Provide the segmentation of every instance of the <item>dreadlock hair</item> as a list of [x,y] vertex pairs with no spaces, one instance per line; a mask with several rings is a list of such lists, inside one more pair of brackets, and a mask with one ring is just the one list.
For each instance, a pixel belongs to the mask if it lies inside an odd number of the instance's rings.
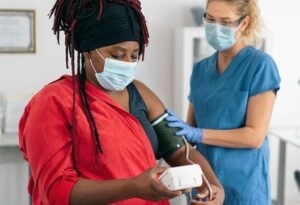
[[[108,3],[113,3],[123,5],[134,11],[138,19],[141,32],[140,55],[144,60],[145,48],[148,44],[149,35],[145,18],[141,10],[141,4],[139,0],[57,0],[50,12],[49,19],[54,15],[53,29],[54,33],[57,37],[58,44],[60,44],[60,32],[63,31],[65,35],[65,43],[66,67],[69,68],[69,57],[71,60],[72,80],[73,90],[73,118],[72,122],[73,154],[74,165],[76,165],[77,157],[76,120],[76,108],[75,104],[76,98],[76,82],[78,84],[80,100],[84,110],[85,115],[89,123],[93,137],[95,148],[95,154],[103,153],[100,142],[100,138],[93,115],[90,109],[89,103],[85,87],[85,82],[86,78],[85,74],[84,59],[83,52],[86,51],[79,48],[79,41],[76,34],[78,23],[83,16],[89,16],[95,9],[98,13],[97,17],[97,21],[101,21],[101,17]],[[77,70],[75,73],[75,59],[77,56]],[[77,76],[79,80],[76,80]],[[98,158],[96,157],[96,163]]]

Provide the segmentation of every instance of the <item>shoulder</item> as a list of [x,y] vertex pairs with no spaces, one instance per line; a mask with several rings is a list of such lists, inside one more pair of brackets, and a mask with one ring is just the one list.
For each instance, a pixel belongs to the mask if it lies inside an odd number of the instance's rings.
[[48,90],[47,89],[51,90],[60,88],[59,90],[63,91],[64,90],[70,90],[74,89],[72,87],[72,76],[65,75],[63,76],[62,76],[56,80],[53,81],[44,86],[44,90]]
[[[47,85],[34,95],[26,106],[19,124],[23,126],[21,129],[23,129],[26,123],[29,122],[35,123],[43,119],[54,119],[58,120],[70,118],[70,111],[72,108],[72,81],[71,77],[63,77]],[[61,116],[65,116],[62,119]]]
[[163,104],[153,91],[140,81],[136,80],[134,80],[133,84],[134,84],[145,103],[147,108],[148,116],[149,120],[152,121],[164,112],[165,108]]
[[207,72],[211,67],[215,66],[216,62],[216,59],[217,53],[214,53],[214,54],[195,63],[193,67],[192,76],[198,76],[202,74],[200,73]]
[[216,53],[212,55],[199,61],[194,64],[192,71],[190,75],[190,86],[192,86],[197,84],[200,82],[208,80],[211,71],[215,66],[216,68],[216,55],[217,55]]
[[250,58],[252,59],[252,64],[254,68],[254,71],[255,73],[260,72],[274,72],[278,73],[278,70],[277,65],[273,58],[267,53],[258,49],[254,48],[251,54],[254,57]]
[[251,46],[249,50],[251,55],[255,58],[256,62],[263,63],[269,63],[274,62],[273,58],[267,53],[259,49],[252,47]]
[[208,66],[209,68],[209,65],[214,63],[215,62],[217,53],[214,53],[214,54],[199,61],[194,64],[194,70],[198,70],[207,68]]
[[246,50],[247,59],[253,63],[251,64],[259,65],[257,66],[264,65],[276,65],[276,64],[273,58],[267,53],[261,50],[251,46],[247,46],[245,52]]
[[275,92],[279,91],[281,78],[280,77],[279,71],[275,62],[272,57],[268,54],[262,51],[257,49],[255,51],[253,47],[253,57],[248,58],[250,67],[249,67],[248,71],[245,76],[247,76],[249,80],[250,84],[250,96],[253,96],[264,92],[270,90],[274,90]]
[[154,93],[150,88],[140,81],[138,80],[134,80],[133,83],[134,85],[137,89],[140,94],[143,98],[144,100],[147,99],[153,99],[158,97],[154,94]]
[[59,101],[63,101],[66,103],[71,100],[72,100],[72,77],[70,76],[63,76],[58,79],[46,85],[36,94],[34,96],[31,101],[31,104],[36,104],[38,103],[39,105],[44,104],[49,104],[54,101],[58,102]]

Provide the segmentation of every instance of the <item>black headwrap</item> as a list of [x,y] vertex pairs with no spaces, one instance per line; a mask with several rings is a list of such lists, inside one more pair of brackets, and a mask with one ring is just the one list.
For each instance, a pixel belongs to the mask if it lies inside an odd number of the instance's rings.
[[125,4],[121,4],[105,2],[102,14],[99,18],[99,7],[95,5],[97,3],[94,3],[82,11],[78,17],[77,25],[75,29],[75,43],[74,48],[81,52],[89,51],[97,48],[111,45],[126,41],[137,41],[142,47],[141,43],[142,35],[140,23],[137,14],[129,6]]

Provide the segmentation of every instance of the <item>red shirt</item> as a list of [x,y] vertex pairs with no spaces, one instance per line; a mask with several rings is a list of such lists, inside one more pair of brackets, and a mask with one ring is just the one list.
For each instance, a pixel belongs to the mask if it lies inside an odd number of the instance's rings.
[[[73,143],[71,132],[72,120],[72,80],[70,76],[65,76],[60,79],[48,85],[33,97],[27,106],[20,122],[19,138],[20,148],[24,157],[29,163],[31,171],[31,175],[28,187],[29,192],[32,196],[33,205],[69,205],[70,194],[73,187],[79,178],[99,180],[107,180],[125,178],[131,178],[138,175],[150,167],[156,166],[155,157],[149,140],[139,122],[129,113],[122,108],[109,96],[100,89],[86,81],[86,89],[91,109],[99,134],[103,154],[95,154],[95,147],[94,142],[89,125],[83,110],[78,95],[76,101],[76,139]],[[169,204],[167,201],[155,202],[133,198],[112,204],[119,205],[140,205]],[[74,143],[75,143],[77,160],[75,171],[72,155]],[[94,163],[97,156],[98,164]]]

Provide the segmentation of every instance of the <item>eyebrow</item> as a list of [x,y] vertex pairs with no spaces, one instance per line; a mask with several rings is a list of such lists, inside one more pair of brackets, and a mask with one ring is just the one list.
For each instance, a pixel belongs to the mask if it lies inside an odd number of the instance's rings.
[[[111,48],[114,50],[121,50],[122,52],[126,52],[128,49],[125,48],[120,46],[115,46]],[[136,52],[140,50],[139,48],[138,48],[133,51]]]
[[[232,19],[228,17],[225,17],[221,18],[221,20],[230,20]],[[213,16],[208,13],[206,13],[207,16],[211,18],[215,18]]]

